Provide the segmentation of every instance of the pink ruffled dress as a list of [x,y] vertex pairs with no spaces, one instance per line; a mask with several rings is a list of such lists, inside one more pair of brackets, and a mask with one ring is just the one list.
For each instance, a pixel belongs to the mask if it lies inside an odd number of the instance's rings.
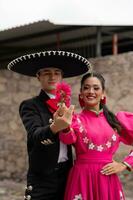
[[[123,125],[124,128],[120,135],[109,125],[102,111],[97,116],[96,112],[84,110],[79,114],[75,114],[73,118],[72,126],[71,126],[73,130],[68,133],[60,133],[60,140],[66,144],[73,144],[75,148],[76,152],[76,159],[74,165],[71,169],[69,175],[66,188],[64,200],[125,200],[121,184],[117,175],[118,174],[109,175],[105,175],[101,173],[102,167],[108,163],[112,162],[113,156],[118,148],[121,141],[128,145],[133,145],[133,114],[128,112],[120,112],[116,115],[118,119]],[[133,164],[133,151],[131,151],[127,157],[122,161],[125,161],[129,166],[132,170]]]

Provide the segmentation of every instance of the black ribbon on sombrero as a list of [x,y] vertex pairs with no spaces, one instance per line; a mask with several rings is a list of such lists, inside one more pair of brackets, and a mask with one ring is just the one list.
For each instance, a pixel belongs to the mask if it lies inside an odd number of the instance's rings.
[[8,64],[8,69],[21,74],[34,77],[40,69],[52,67],[58,68],[62,70],[64,75],[64,78],[76,76],[86,73],[90,68],[90,62],[85,58],[77,54],[71,52],[61,51],[45,51],[43,52],[35,53],[22,56],[15,59]]

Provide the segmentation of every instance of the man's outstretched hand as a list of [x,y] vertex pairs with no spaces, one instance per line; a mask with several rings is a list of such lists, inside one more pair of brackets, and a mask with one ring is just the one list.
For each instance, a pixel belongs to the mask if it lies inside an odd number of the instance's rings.
[[69,108],[64,105],[66,104],[63,104],[63,106],[62,104],[54,114],[53,118],[53,122],[50,126],[50,127],[52,131],[52,132],[56,134],[58,132],[62,131],[64,129],[68,128],[71,124],[74,110],[75,106],[74,105],[70,105],[70,107]]

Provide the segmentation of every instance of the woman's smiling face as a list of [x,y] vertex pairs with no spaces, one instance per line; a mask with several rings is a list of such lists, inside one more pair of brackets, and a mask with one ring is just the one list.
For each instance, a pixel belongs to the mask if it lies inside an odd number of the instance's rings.
[[88,109],[93,109],[97,111],[99,111],[100,100],[101,100],[104,95],[104,91],[102,87],[102,85],[100,81],[97,77],[88,77],[84,82],[81,88],[81,96],[85,104],[85,108]]

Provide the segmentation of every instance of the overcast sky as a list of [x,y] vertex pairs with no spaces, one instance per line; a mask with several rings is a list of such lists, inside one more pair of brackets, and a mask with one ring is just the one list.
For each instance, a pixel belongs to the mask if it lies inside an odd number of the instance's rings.
[[39,20],[48,20],[57,24],[63,24],[82,25],[80,24],[87,25],[133,25],[133,0],[0,0],[0,30],[1,30],[22,25],[35,22]]

